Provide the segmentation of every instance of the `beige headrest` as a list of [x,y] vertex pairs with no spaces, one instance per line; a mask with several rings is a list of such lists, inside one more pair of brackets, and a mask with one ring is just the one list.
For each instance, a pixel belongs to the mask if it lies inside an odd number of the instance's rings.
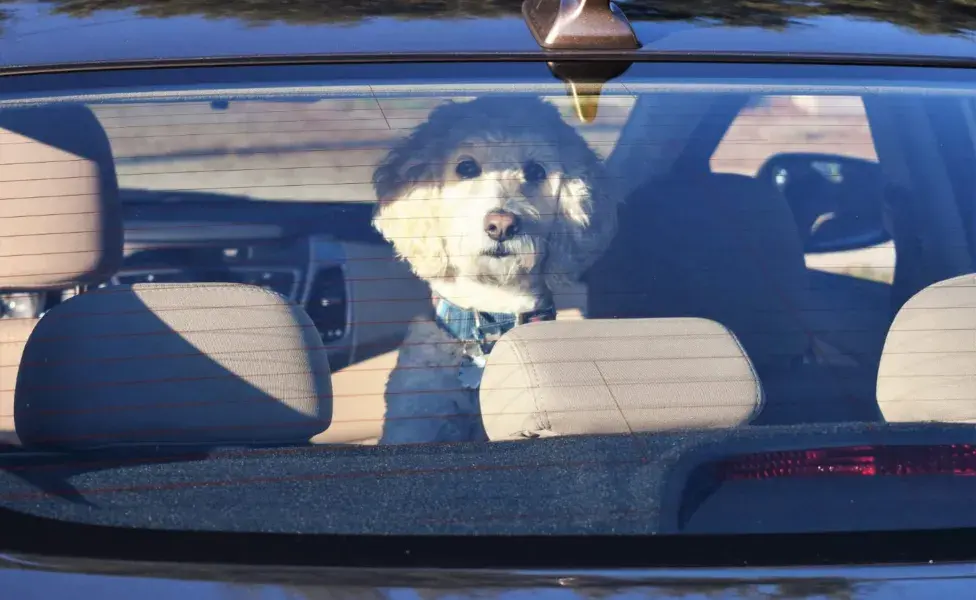
[[24,291],[67,288],[77,284],[91,284],[103,281],[117,270],[122,260],[122,220],[113,158],[108,138],[93,113],[83,106],[61,105],[36,108],[3,109],[0,113],[0,288]]
[[141,284],[97,289],[58,304],[40,320],[26,345],[15,389],[15,418],[18,436],[25,445],[67,448],[84,448],[109,444],[158,443],[216,444],[304,442],[325,430],[331,422],[332,404],[329,362],[320,335],[304,310],[272,292],[253,286],[229,284]]
[[889,422],[943,422],[976,423],[976,275],[970,274],[942,281],[925,288],[907,301],[897,314],[889,330],[880,362],[876,396],[884,418]]
[[536,322],[513,329],[498,341],[489,356],[480,389],[481,410],[486,431],[493,441],[539,436],[622,433],[705,428],[732,427],[749,423],[763,406],[763,393],[752,364],[734,335],[718,323],[700,318],[667,318]]

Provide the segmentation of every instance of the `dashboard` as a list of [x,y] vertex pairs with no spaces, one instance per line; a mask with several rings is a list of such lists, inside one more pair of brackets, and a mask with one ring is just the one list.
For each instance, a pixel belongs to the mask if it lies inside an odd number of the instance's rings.
[[[305,308],[325,343],[333,372],[396,349],[405,333],[408,321],[429,308],[429,291],[394,254],[392,248],[370,225],[373,205],[364,203],[299,203],[267,202],[195,193],[165,194],[135,190],[122,190],[125,231],[124,262],[118,273],[98,287],[143,283],[211,282],[251,284],[269,289]],[[27,318],[41,316],[49,307],[76,294],[76,289],[52,294],[24,293],[6,290],[0,296],[0,318]]]
[[137,230],[127,231],[126,252],[123,268],[105,285],[115,284],[212,282],[256,285],[273,291],[306,309],[326,344],[335,348],[330,358],[348,360],[348,354],[339,347],[349,341],[351,321],[348,284],[345,272],[345,254],[342,244],[324,235],[284,237],[273,227],[217,227],[207,224],[182,223],[148,228],[154,239],[148,239]]

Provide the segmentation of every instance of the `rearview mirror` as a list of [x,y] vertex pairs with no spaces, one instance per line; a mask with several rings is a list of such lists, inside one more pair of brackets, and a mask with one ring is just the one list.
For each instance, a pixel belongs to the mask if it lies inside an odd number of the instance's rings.
[[756,175],[757,179],[775,188],[791,207],[806,253],[835,252],[873,246],[890,240],[890,235],[884,224],[883,192],[884,184],[880,165],[875,161],[832,154],[806,153],[780,153],[769,158]]

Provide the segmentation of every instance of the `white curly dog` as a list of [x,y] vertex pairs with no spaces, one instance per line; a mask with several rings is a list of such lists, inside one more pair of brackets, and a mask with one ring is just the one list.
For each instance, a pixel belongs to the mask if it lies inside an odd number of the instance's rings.
[[374,173],[373,182],[379,200],[372,224],[432,290],[433,310],[428,318],[412,321],[386,388],[386,412],[381,444],[486,440],[476,392],[485,358],[497,336],[524,322],[554,319],[553,290],[576,279],[599,257],[611,240],[616,228],[617,196],[599,157],[553,105],[536,98],[517,96],[487,96],[466,102],[442,104],[431,112],[428,119],[393,148]]

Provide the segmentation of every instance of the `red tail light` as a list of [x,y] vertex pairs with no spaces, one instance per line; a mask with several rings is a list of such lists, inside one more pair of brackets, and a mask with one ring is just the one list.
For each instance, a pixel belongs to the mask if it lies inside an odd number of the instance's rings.
[[841,476],[890,476],[937,475],[976,476],[976,445],[962,444],[947,445],[907,446],[864,446],[761,453],[741,456],[720,463],[722,480],[766,479],[786,477]]

